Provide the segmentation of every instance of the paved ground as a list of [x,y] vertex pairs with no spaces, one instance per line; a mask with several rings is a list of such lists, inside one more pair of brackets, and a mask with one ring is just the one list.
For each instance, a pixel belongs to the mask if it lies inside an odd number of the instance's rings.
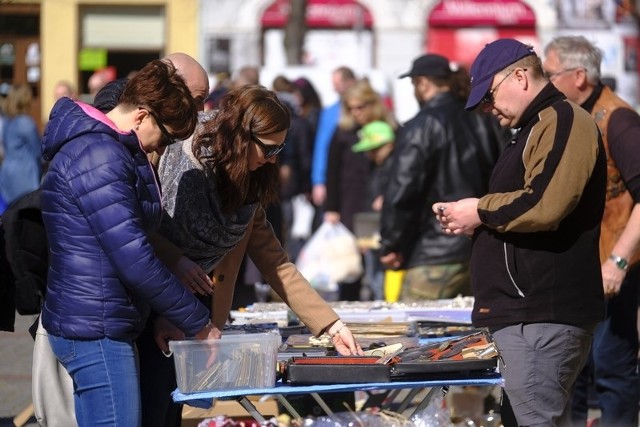
[[[33,341],[28,332],[28,328],[35,320],[37,316],[24,316],[16,315],[15,332],[0,332],[0,427],[13,426],[13,418],[27,407],[31,402],[31,372]],[[39,426],[32,417],[25,426],[34,427]]]

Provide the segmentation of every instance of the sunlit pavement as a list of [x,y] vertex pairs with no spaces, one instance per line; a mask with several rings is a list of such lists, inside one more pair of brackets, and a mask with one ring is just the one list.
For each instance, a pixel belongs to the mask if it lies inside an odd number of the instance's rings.
[[[31,403],[31,373],[33,341],[28,331],[29,326],[35,321],[36,316],[22,316],[16,314],[15,332],[0,332],[0,427],[14,426],[13,421],[14,417],[24,411]],[[32,417],[24,426],[34,427],[39,426]]]

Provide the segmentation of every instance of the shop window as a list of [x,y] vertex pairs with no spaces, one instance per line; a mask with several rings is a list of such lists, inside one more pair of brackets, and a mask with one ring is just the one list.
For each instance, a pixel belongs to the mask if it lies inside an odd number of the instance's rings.
[[0,45],[0,80],[4,81],[7,80],[13,81],[14,77],[15,51],[15,46],[11,43],[4,43]]

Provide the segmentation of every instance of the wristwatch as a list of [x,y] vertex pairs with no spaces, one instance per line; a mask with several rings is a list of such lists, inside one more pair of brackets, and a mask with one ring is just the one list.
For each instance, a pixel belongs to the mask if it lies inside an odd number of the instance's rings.
[[628,260],[612,253],[609,257],[610,260],[612,260],[618,269],[625,271],[628,269]]

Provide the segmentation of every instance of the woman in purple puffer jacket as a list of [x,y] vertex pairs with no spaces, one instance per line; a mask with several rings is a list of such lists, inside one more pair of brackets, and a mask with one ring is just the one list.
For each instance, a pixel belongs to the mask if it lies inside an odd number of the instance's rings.
[[140,426],[140,405],[139,378],[134,341],[143,328],[151,307],[189,335],[198,338],[218,338],[221,333],[210,324],[208,310],[179,281],[155,255],[146,235],[158,227],[161,215],[160,191],[152,168],[147,159],[147,153],[163,151],[165,146],[192,135],[196,125],[196,105],[184,81],[169,62],[156,60],[149,63],[128,82],[116,108],[105,115],[91,106],[62,97],[54,106],[43,138],[43,158],[51,163],[42,183],[42,210],[50,251],[47,291],[42,311],[43,326],[48,332],[53,352],[73,378],[76,416],[79,426],[100,425]]

